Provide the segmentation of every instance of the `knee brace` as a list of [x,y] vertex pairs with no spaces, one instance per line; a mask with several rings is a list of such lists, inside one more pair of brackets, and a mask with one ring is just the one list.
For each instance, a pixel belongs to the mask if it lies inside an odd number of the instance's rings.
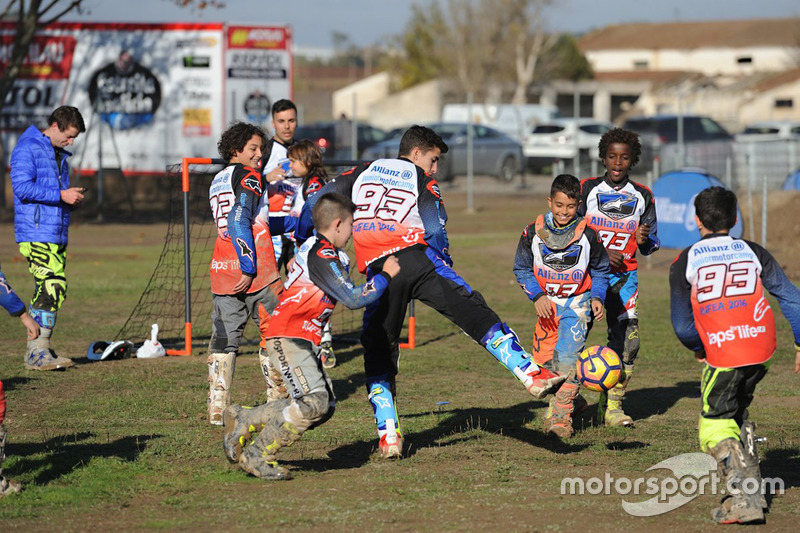
[[313,426],[320,424],[331,417],[336,403],[332,400],[327,390],[317,390],[296,399],[292,399],[290,405],[284,408],[283,413],[283,418],[297,428],[301,433]]
[[52,276],[37,281],[37,290],[31,303],[31,307],[56,313],[59,310],[66,297],[67,289],[66,279],[59,276]]
[[637,357],[640,345],[638,318],[620,320],[613,326],[609,325],[609,347],[616,351],[624,363],[628,365],[632,365]]
[[41,328],[53,329],[56,323],[57,313],[55,312],[33,307],[28,310],[30,315]]

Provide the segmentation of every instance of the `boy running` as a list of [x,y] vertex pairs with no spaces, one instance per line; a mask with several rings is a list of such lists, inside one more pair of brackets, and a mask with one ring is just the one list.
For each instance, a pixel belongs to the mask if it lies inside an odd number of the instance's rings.
[[573,175],[561,174],[554,179],[547,199],[550,212],[539,217],[525,228],[520,238],[515,257],[514,272],[517,280],[525,293],[534,304],[538,318],[535,331],[533,352],[535,361],[547,361],[545,366],[567,376],[566,380],[551,399],[544,423],[544,431],[565,438],[573,436],[572,413],[585,407],[585,400],[579,397],[579,387],[575,366],[578,354],[583,350],[592,319],[601,320],[604,315],[603,302],[606,296],[609,268],[608,257],[594,230],[587,226],[585,219],[576,215],[580,199],[580,182]]
[[672,325],[679,339],[704,366],[701,385],[702,408],[699,423],[699,437],[701,449],[713,456],[717,463],[719,475],[729,490],[711,516],[719,523],[747,523],[763,521],[766,502],[763,495],[755,443],[755,425],[748,420],[748,407],[753,399],[755,388],[766,373],[776,348],[775,320],[764,290],[775,296],[792,329],[795,341],[795,373],[800,367],[800,291],[790,282],[777,262],[768,251],[755,243],[731,237],[729,232],[736,222],[737,201],[734,193],[722,187],[711,187],[700,192],[695,199],[695,220],[702,239],[681,252],[670,268],[671,308]]
[[608,346],[620,355],[624,369],[623,376],[615,387],[607,393],[602,393],[598,408],[598,416],[608,426],[633,426],[633,419],[623,411],[623,398],[633,373],[634,363],[639,351],[639,330],[637,310],[638,290],[637,250],[644,255],[650,255],[661,247],[657,232],[655,201],[651,191],[646,187],[629,179],[629,171],[638,163],[641,152],[641,145],[637,135],[632,131],[616,128],[604,133],[599,143],[599,156],[607,172],[603,176],[582,180],[581,203],[578,208],[578,215],[585,217],[589,226],[594,228],[607,251],[611,269],[608,292],[605,300],[607,314]]

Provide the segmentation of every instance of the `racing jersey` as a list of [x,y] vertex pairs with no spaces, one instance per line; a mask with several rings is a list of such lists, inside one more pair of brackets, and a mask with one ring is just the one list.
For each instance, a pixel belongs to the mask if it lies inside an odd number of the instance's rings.
[[[589,226],[593,228],[606,249],[622,252],[623,258],[623,267],[612,267],[611,273],[629,272],[637,269],[636,250],[648,256],[660,248],[660,242],[657,236],[657,224],[654,197],[648,188],[627,178],[616,184],[607,175],[581,180],[581,202],[578,208],[578,215],[585,217]],[[636,231],[641,224],[650,224],[649,238],[643,246],[637,246]]]
[[[374,261],[415,245],[428,246],[448,264],[452,265],[445,226],[447,217],[437,182],[420,168],[406,158],[393,159],[381,159],[360,165],[342,173],[323,187],[319,193],[337,192],[352,199],[356,206],[353,229],[353,240],[358,269],[362,273]],[[321,194],[316,194],[306,202],[298,222],[298,235],[301,240],[311,234],[311,210]]]
[[0,270],[0,305],[7,310],[10,315],[16,317],[21,315],[27,310],[24,304],[11,287],[6,280],[4,274]]
[[355,287],[348,275],[349,260],[346,253],[336,248],[328,239],[321,235],[317,235],[306,241],[299,249],[289,274],[279,303],[272,315],[264,338],[285,337],[305,339],[316,345],[320,344],[322,332],[338,300],[351,309],[363,307],[378,299],[388,285],[389,276],[382,272],[363,285]]
[[713,367],[732,368],[763,363],[770,359],[776,348],[775,319],[764,289],[776,297],[784,314],[790,323],[796,343],[800,337],[800,292],[788,279],[771,254],[759,245],[724,234],[711,234],[681,252],[670,267],[671,309],[672,323],[679,340],[692,351],[705,350],[707,363]]
[[238,164],[228,166],[216,175],[209,189],[209,198],[212,212],[217,228],[217,236],[210,266],[211,290],[213,294],[224,295],[234,294],[233,289],[242,273],[251,275],[255,278],[247,292],[257,292],[280,277],[275,262],[268,219],[257,216],[256,210],[263,193],[263,178],[258,170]]
[[535,301],[544,295],[554,298],[568,298],[591,290],[592,298],[605,299],[608,283],[609,264],[607,255],[594,230],[586,225],[586,220],[578,217],[565,228],[556,228],[552,222],[552,213],[547,216],[540,216],[523,230],[517,248],[514,265],[514,271],[518,282],[531,301]]

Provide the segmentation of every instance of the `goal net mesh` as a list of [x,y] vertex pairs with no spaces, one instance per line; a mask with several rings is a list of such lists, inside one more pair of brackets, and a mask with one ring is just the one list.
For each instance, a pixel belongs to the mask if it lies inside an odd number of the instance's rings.
[[[159,324],[159,341],[168,349],[185,347],[186,327],[186,277],[185,252],[187,242],[189,247],[189,269],[191,304],[191,346],[194,354],[207,347],[211,332],[212,301],[210,288],[209,267],[217,233],[209,204],[208,191],[214,176],[225,166],[222,161],[207,164],[189,164],[189,191],[184,195],[182,184],[182,163],[168,166],[165,184],[170,190],[167,227],[162,251],[147,285],[129,317],[116,336],[117,340],[123,339],[135,342],[149,338],[152,324]],[[339,304],[331,318],[334,335],[339,342],[357,342],[361,327],[362,310],[352,311]],[[255,345],[259,342],[259,331],[251,319],[245,329],[242,346]],[[356,284],[363,283],[364,279],[353,267],[351,277]]]

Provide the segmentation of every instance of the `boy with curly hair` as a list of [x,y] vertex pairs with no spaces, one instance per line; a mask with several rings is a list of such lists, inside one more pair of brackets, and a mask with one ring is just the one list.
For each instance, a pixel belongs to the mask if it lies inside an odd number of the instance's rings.
[[607,252],[611,269],[605,303],[607,316],[608,346],[620,355],[624,366],[624,373],[618,384],[607,393],[602,393],[597,415],[609,426],[633,426],[633,419],[624,412],[622,403],[633,372],[634,363],[639,351],[639,328],[637,311],[638,289],[638,272],[636,251],[648,256],[660,248],[657,232],[656,210],[653,194],[648,188],[630,179],[629,172],[638,162],[641,155],[641,145],[637,134],[629,130],[615,128],[603,134],[599,143],[599,157],[606,170],[605,175],[583,180],[581,184],[581,203],[577,211],[596,232]]

